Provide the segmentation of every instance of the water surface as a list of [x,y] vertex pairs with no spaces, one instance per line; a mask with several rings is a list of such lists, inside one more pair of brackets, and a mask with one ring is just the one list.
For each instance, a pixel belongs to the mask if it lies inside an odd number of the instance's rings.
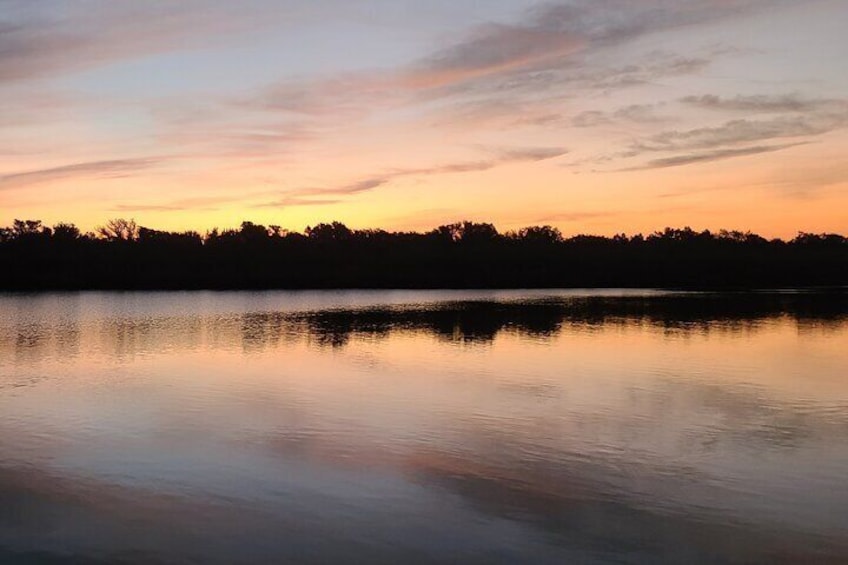
[[848,562],[848,302],[844,293],[697,294],[614,291],[398,292],[73,293],[0,295],[0,563],[463,563]]

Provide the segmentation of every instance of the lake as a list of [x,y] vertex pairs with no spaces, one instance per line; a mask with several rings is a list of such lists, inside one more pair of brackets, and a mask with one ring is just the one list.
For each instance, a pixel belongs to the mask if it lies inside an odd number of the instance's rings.
[[0,294],[0,562],[50,564],[295,563],[848,563],[848,299],[846,293],[798,292],[720,294],[609,290],[557,291],[152,292]]

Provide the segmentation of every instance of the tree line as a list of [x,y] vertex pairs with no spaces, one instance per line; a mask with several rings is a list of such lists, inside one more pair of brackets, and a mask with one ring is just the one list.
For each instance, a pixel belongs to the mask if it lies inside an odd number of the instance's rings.
[[717,232],[667,228],[650,234],[604,236],[580,235],[566,238],[552,226],[533,226],[500,234],[493,224],[464,221],[440,226],[427,232],[393,232],[377,229],[352,229],[339,222],[316,224],[300,232],[244,221],[238,229],[172,232],[147,228],[127,219],[114,219],[86,234],[72,224],[60,223],[50,227],[37,220],[15,220],[12,226],[0,228],[0,288],[8,290],[74,289],[398,288],[652,287],[681,288],[762,288],[848,285],[848,238],[840,235],[801,233],[791,240],[767,239],[750,232],[721,230]]

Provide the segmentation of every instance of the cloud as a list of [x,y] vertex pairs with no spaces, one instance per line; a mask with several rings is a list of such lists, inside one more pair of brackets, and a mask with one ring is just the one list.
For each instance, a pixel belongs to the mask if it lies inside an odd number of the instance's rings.
[[669,117],[656,114],[656,108],[664,106],[664,102],[655,104],[633,104],[622,107],[610,112],[591,110],[582,112],[573,117],[570,122],[572,126],[580,128],[588,128],[612,124],[616,122],[629,122],[641,124],[654,124],[672,121]]
[[845,105],[842,101],[831,99],[810,99],[794,93],[779,95],[750,95],[746,96],[738,95],[732,98],[728,98],[710,94],[698,96],[687,96],[680,99],[683,104],[695,107],[712,110],[733,111],[751,113],[772,113],[811,112],[825,110],[829,108],[838,110],[840,105]]
[[89,69],[154,54],[197,48],[225,41],[235,35],[294,20],[309,10],[292,0],[279,0],[272,3],[265,0],[245,0],[239,3],[198,0],[131,2],[116,2],[112,0],[93,0],[85,2],[68,2],[64,0],[3,0],[0,18],[0,80],[5,82],[37,78]]
[[738,157],[778,151],[804,144],[806,143],[792,143],[788,144],[767,146],[758,146],[729,149],[722,149],[650,160],[646,165],[626,170],[641,170],[673,167],[721,160]]
[[98,6],[49,1],[42,2],[11,2],[11,10],[5,14],[15,16],[14,20],[4,22],[0,28],[0,80],[7,81],[24,79],[88,68],[122,58],[131,57],[161,50],[167,45],[175,45],[175,41],[189,30],[188,20],[180,17],[180,10],[162,10],[148,4],[148,9],[117,10],[107,5]]
[[337,199],[317,198],[306,196],[280,195],[279,191],[262,191],[245,194],[235,193],[230,195],[188,198],[157,204],[141,204],[129,203],[119,204],[111,208],[112,211],[123,212],[143,212],[147,211],[168,212],[178,212],[188,210],[196,210],[209,211],[219,209],[219,205],[238,203],[242,204],[247,200],[262,198],[277,197],[273,200],[251,205],[254,209],[267,207],[280,208],[302,206],[315,206],[335,204],[342,200]]
[[564,212],[549,214],[532,221],[537,224],[550,223],[579,222],[590,219],[615,216],[621,213],[617,211],[572,211],[570,212]]
[[591,90],[600,90],[606,92],[643,85],[650,84],[664,77],[694,74],[708,67],[722,52],[711,52],[698,57],[685,57],[678,55],[666,53],[654,53],[647,56],[646,60],[639,63],[610,68],[589,68],[572,75],[567,75],[560,79],[561,82],[585,88]]
[[238,201],[241,197],[225,196],[211,196],[207,197],[185,198],[162,204],[119,204],[111,208],[112,211],[125,212],[166,211],[203,210],[215,210],[215,205],[225,203]]
[[111,211],[122,212],[143,212],[154,211],[158,212],[167,211],[181,211],[188,208],[170,205],[132,204],[120,204],[110,208]]
[[710,65],[713,61],[736,51],[728,48],[699,49],[696,57],[686,57],[672,53],[656,51],[645,53],[625,54],[616,58],[634,59],[632,63],[611,67],[589,62],[590,56],[548,62],[545,69],[532,68],[482,78],[419,94],[413,101],[423,103],[437,102],[440,116],[430,123],[460,129],[493,125],[500,128],[523,127],[593,127],[618,120],[623,120],[635,123],[654,123],[674,121],[661,115],[649,116],[647,105],[633,105],[623,108],[617,116],[611,113],[590,110],[582,116],[567,118],[566,104],[588,96],[595,100],[600,92],[608,94],[618,90],[654,84],[663,78],[696,73]]
[[537,162],[554,158],[564,155],[569,151],[562,148],[554,147],[532,147],[528,148],[514,148],[493,150],[494,158],[486,160],[471,161],[452,163],[430,167],[398,169],[381,175],[376,175],[348,184],[336,187],[300,189],[292,194],[300,196],[333,195],[351,195],[369,191],[388,184],[392,181],[400,178],[416,176],[425,176],[482,171],[488,170],[504,164],[523,162]]
[[266,208],[264,207],[277,208],[302,207],[332,205],[343,201],[340,199],[322,199],[294,196],[287,196],[276,200],[254,205],[255,208]]
[[346,185],[333,188],[316,189],[312,192],[315,194],[355,194],[372,190],[388,183],[391,179],[408,173],[397,173],[388,176],[368,178]]
[[560,147],[533,147],[529,148],[507,149],[498,151],[503,161],[542,161],[559,157],[567,153],[567,150]]
[[571,123],[574,127],[583,128],[595,127],[608,124],[612,121],[606,112],[598,111],[593,111],[585,111],[578,114],[572,118]]
[[546,28],[537,20],[525,25],[485,25],[473,31],[468,38],[433,54],[398,76],[400,84],[412,88],[434,88],[474,78],[508,71],[575,53],[584,47],[584,40],[579,35],[554,28]]
[[602,46],[617,45],[650,34],[739,16],[759,9],[776,7],[789,2],[778,0],[681,0],[671,3],[661,0],[575,0],[570,2],[550,3],[534,9],[534,23],[543,28],[573,33],[589,38],[594,44]]
[[804,116],[782,116],[764,120],[754,120],[742,119],[729,121],[719,126],[700,128],[682,131],[671,130],[655,134],[633,144],[633,148],[635,152],[654,151],[668,151],[715,148],[720,146],[782,138],[802,137],[820,135],[848,125],[848,112],[841,114],[835,114]]
[[163,132],[156,137],[159,142],[180,147],[186,157],[248,158],[272,156],[276,159],[320,138],[320,130],[314,127],[308,127],[299,122],[255,124],[245,123],[214,123],[218,118],[210,117],[205,122],[201,119],[194,123],[169,122],[167,118],[163,119]]
[[139,158],[133,159],[108,160],[79,163],[50,168],[0,175],[0,189],[8,189],[17,188],[28,185],[76,177],[114,178],[146,170],[162,162],[163,158]]
[[[589,60],[590,56],[646,36],[682,27],[704,24],[753,12],[758,9],[788,4],[787,0],[681,0],[672,6],[661,0],[574,0],[568,3],[549,2],[527,12],[522,20],[513,24],[483,24],[458,37],[454,42],[404,66],[389,70],[357,72],[325,79],[284,81],[240,103],[262,108],[321,116],[339,114],[349,118],[368,114],[379,102],[379,107],[480,94],[489,98],[506,94],[531,96],[550,88],[577,87],[608,90],[648,83],[662,76],[686,74],[700,71],[725,50],[715,50],[702,56],[684,56],[674,53],[653,52],[643,62],[610,68]],[[493,103],[511,103],[500,98]]]
[[[710,95],[685,97],[679,100],[682,104],[720,111],[776,114],[772,116],[757,119],[745,118],[728,120],[716,126],[702,127],[684,130],[665,130],[631,141],[627,151],[587,160],[591,162],[607,162],[621,158],[630,158],[652,152],[683,152],[682,154],[651,160],[644,165],[617,170],[637,170],[678,166],[779,150],[801,144],[795,143],[764,146],[763,142],[801,138],[813,138],[848,126],[848,102],[834,99],[811,99],[792,94],[788,95],[758,95],[727,98]],[[609,114],[597,113],[592,123],[608,123],[614,115],[639,119],[660,119],[645,108],[630,106]]]
[[659,123],[669,121],[669,117],[661,116],[656,113],[657,108],[663,106],[663,102],[656,104],[633,104],[618,109],[612,114],[615,118],[636,123]]
[[[197,112],[197,101],[183,105],[158,102],[156,142],[188,148],[192,156],[247,158],[282,153],[302,144],[327,139],[336,130],[374,112],[390,113],[400,105],[417,104],[422,111],[445,114],[452,104],[464,104],[473,120],[536,114],[536,124],[555,127],[567,124],[571,113],[555,105],[570,97],[652,83],[662,78],[700,72],[728,49],[702,46],[690,52],[649,51],[648,44],[672,45],[657,41],[637,43],[641,39],[672,30],[699,26],[793,3],[783,0],[564,0],[539,4],[510,23],[482,23],[446,39],[441,46],[395,67],[300,78],[281,77],[278,83],[239,98],[200,102],[203,111]],[[338,6],[351,3],[247,0],[247,6],[204,0],[134,3],[93,0],[85,5],[52,0],[36,3],[20,0],[0,18],[0,80],[41,78],[169,51],[201,47],[263,25],[282,25],[287,13],[309,3],[324,19],[339,18]],[[748,120],[697,130],[662,132],[637,141],[630,149],[633,155],[649,151],[709,152],[735,143],[750,144],[777,137],[778,129],[792,136],[827,130],[827,116],[798,116],[799,123],[758,123]],[[450,163],[427,168],[390,170],[335,187],[304,189],[298,197],[358,194],[380,188],[399,178],[487,170],[509,160],[536,160],[558,156],[555,148],[550,154],[496,155],[477,161]],[[661,120],[649,105],[630,105],[611,112],[586,112],[571,119],[574,125],[589,127],[618,120],[648,124]],[[689,106],[766,105],[764,100],[687,98],[680,102]],[[266,128],[267,110],[279,113],[276,126]],[[410,111],[400,119],[419,118]],[[0,177],[0,188],[9,182]]]

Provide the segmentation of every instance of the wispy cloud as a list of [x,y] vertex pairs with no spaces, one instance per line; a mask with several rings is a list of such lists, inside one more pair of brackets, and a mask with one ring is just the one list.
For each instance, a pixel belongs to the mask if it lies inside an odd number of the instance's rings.
[[234,192],[226,195],[177,199],[158,203],[121,203],[110,208],[111,211],[131,213],[140,212],[180,212],[189,210],[196,211],[211,211],[216,210],[225,205],[248,202],[252,200],[267,199],[262,202],[248,205],[253,208],[283,208],[303,206],[321,206],[335,204],[342,201],[338,199],[288,195],[276,190],[243,193]]
[[159,212],[182,211],[188,209],[187,207],[182,207],[170,205],[142,204],[119,204],[108,209],[111,211],[126,213],[148,212],[152,211]]
[[343,201],[340,199],[315,198],[296,196],[286,196],[281,198],[274,200],[254,205],[255,208],[275,208],[282,209],[294,207],[303,207],[335,205]]
[[657,0],[638,2],[630,0],[574,0],[570,2],[548,2],[527,12],[523,20],[513,24],[482,24],[450,44],[404,66],[389,70],[360,72],[314,80],[285,80],[241,103],[274,110],[319,115],[333,114],[351,117],[367,114],[379,102],[379,106],[482,94],[493,103],[509,104],[515,96],[534,95],[554,87],[560,89],[568,87],[610,90],[648,83],[661,77],[698,72],[710,64],[713,58],[723,53],[721,49],[699,56],[687,56],[666,52],[653,52],[641,61],[611,67],[589,61],[589,57],[646,36],[678,28],[713,22],[788,3],[783,0],[681,0],[672,8]]
[[120,212],[142,212],[153,211],[166,212],[192,210],[204,210],[208,211],[217,209],[217,205],[235,202],[239,200],[239,197],[230,195],[231,196],[215,196],[186,198],[174,200],[164,203],[122,203],[114,206],[109,210]]
[[[255,155],[294,145],[316,131],[331,132],[333,128],[362,123],[367,115],[416,104],[419,111],[437,113],[436,124],[468,124],[468,120],[510,119],[514,127],[516,117],[531,108],[540,117],[536,124],[556,128],[568,123],[585,128],[617,121],[645,124],[667,121],[651,104],[632,104],[611,112],[587,112],[570,119],[545,110],[554,102],[575,91],[608,91],[649,84],[664,77],[697,73],[733,49],[716,45],[685,54],[669,51],[625,51],[630,42],[657,33],[714,22],[788,4],[785,0],[682,0],[670,9],[663,1],[634,2],[630,0],[575,0],[548,2],[531,9],[515,23],[483,24],[455,36],[455,40],[406,64],[387,69],[342,72],[323,77],[285,78],[253,95],[241,96],[231,102],[243,112],[272,112],[282,119],[297,122],[299,130],[292,133],[234,131],[196,138],[195,142],[228,155]],[[453,170],[404,170],[371,176],[343,186],[315,190],[322,194],[357,194],[385,185],[398,177],[479,170],[495,166],[488,162],[452,164]],[[596,57],[613,51],[619,55],[608,59]],[[176,136],[192,135],[177,128]]]
[[499,150],[497,152],[502,162],[519,161],[542,161],[559,157],[567,153],[566,149],[559,147],[531,147],[529,148],[512,148]]
[[570,125],[580,128],[588,128],[602,126],[620,122],[626,122],[644,124],[657,124],[672,121],[669,117],[658,114],[656,110],[662,103],[656,104],[633,104],[622,107],[610,112],[595,110],[584,111],[571,118]]
[[[773,114],[767,117],[730,119],[715,126],[660,131],[631,140],[625,151],[587,158],[584,163],[607,163],[659,152],[680,154],[651,160],[644,164],[615,170],[620,171],[672,167],[782,150],[808,141],[769,145],[762,142],[803,138],[812,139],[831,132],[848,127],[848,101],[833,99],[814,99],[791,95],[754,95],[726,98],[710,95],[685,97],[679,100],[681,104],[726,113]],[[625,107],[610,113],[596,111],[584,112],[574,118],[573,125],[589,127],[613,123],[616,119],[629,118],[642,119],[647,125],[653,119],[659,124],[663,118],[654,113],[651,105]]]
[[722,149],[674,156],[670,157],[650,160],[645,165],[625,170],[642,170],[673,167],[699,163],[709,162],[739,157],[778,151],[805,144],[807,143],[792,143],[779,145],[746,147],[729,149]]
[[548,27],[538,19],[523,25],[485,25],[473,31],[468,38],[433,54],[397,76],[399,84],[415,89],[440,87],[479,77],[506,72],[552,60],[578,52],[585,46],[585,40],[579,35],[554,26]]
[[590,110],[588,111],[584,111],[578,114],[571,119],[571,125],[580,128],[590,128],[605,125],[611,123],[612,121],[608,114],[605,112],[594,110]]
[[537,162],[555,158],[567,154],[567,149],[552,147],[536,147],[534,148],[512,148],[493,150],[494,156],[489,159],[451,163],[430,167],[397,169],[383,174],[370,176],[347,184],[334,187],[301,189],[291,194],[301,196],[332,195],[352,195],[369,191],[388,184],[400,178],[418,176],[426,176],[483,171],[491,169],[504,164],[523,162]]
[[[639,2],[628,0],[575,0],[568,2],[549,2],[530,10],[522,23],[511,26],[482,26],[464,39],[424,60],[423,66],[449,71],[456,68],[470,69],[473,76],[482,71],[510,72],[516,70],[524,70],[536,73],[553,70],[567,70],[568,59],[585,53],[622,45],[645,36],[678,28],[709,23],[786,3],[782,0],[683,0],[670,7],[664,2],[654,0]],[[688,72],[703,66],[703,61],[668,55],[642,71],[672,68],[672,72]]]
[[657,112],[658,108],[665,106],[664,102],[655,104],[633,104],[625,106],[616,110],[612,114],[614,118],[635,123],[654,124],[671,121],[671,118],[662,115]]
[[243,158],[247,159],[272,156],[276,159],[293,152],[298,148],[320,139],[321,132],[318,128],[298,122],[289,122],[256,124],[247,120],[243,123],[238,123],[233,120],[228,123],[216,123],[217,118],[213,116],[185,122],[176,117],[163,119],[160,125],[164,129],[156,138],[161,143],[180,147],[184,156],[208,157],[235,159]]
[[848,111],[840,114],[827,114],[803,116],[781,116],[770,119],[760,120],[741,119],[728,121],[719,126],[692,129],[683,131],[671,130],[658,133],[647,137],[634,143],[632,148],[635,153],[651,151],[672,151],[713,148],[733,144],[754,142],[773,139],[803,137],[820,135],[848,125]]
[[126,176],[146,170],[162,162],[163,158],[139,158],[133,159],[107,160],[72,164],[49,168],[0,175],[0,189],[8,189],[17,188],[28,185],[78,177],[89,178],[110,178]]
[[399,172],[384,176],[367,178],[336,187],[326,188],[304,189],[298,192],[299,194],[306,195],[312,194],[317,195],[330,195],[334,194],[347,195],[351,195],[369,191],[375,189],[388,183],[393,179],[410,173],[407,172]]
[[679,100],[686,105],[704,109],[750,113],[771,113],[812,112],[827,110],[839,111],[841,106],[844,112],[845,102],[836,99],[806,98],[796,93],[777,95],[739,95],[729,98],[711,94],[696,96],[686,96]]
[[83,70],[153,54],[194,48],[220,42],[235,35],[291,19],[299,10],[295,1],[283,0],[272,3],[260,0],[247,0],[238,3],[185,0],[178,2],[117,2],[110,0],[93,0],[86,2],[67,2],[63,0],[3,0],[0,24],[0,80],[9,82]]
[[533,223],[539,224],[550,223],[564,223],[579,222],[587,220],[614,216],[621,213],[612,209],[607,211],[578,211],[560,212],[548,214],[535,219]]
[[[4,128],[7,175],[0,175],[0,190],[63,179],[110,178],[149,172],[161,159],[120,159],[115,157],[150,154],[152,146],[180,148],[160,151],[187,166],[162,168],[174,180],[196,175],[217,183],[283,187],[273,191],[190,198],[208,185],[174,182],[187,192],[157,197],[138,194],[112,208],[120,212],[206,210],[232,205],[276,208],[331,205],[418,178],[486,171],[505,164],[558,158],[566,152],[561,147],[498,148],[446,163],[427,156],[437,142],[440,155],[492,143],[496,133],[511,143],[565,144],[575,149],[573,166],[621,170],[652,169],[692,165],[782,150],[848,126],[847,101],[796,93],[778,94],[768,89],[795,88],[726,75],[758,62],[766,80],[776,69],[777,43],[758,31],[744,42],[758,50],[755,56],[726,44],[739,18],[758,15],[785,27],[790,19],[778,10],[798,3],[785,0],[543,0],[517,16],[511,4],[443,3],[436,18],[457,16],[449,26],[414,21],[414,34],[397,26],[412,25],[411,16],[399,14],[390,26],[363,16],[378,4],[328,0],[245,0],[248,5],[206,0],[154,2],[0,0],[0,88],[10,96],[0,102],[0,125]],[[346,162],[359,162],[363,173],[324,184],[313,179],[342,153]],[[18,171],[12,152],[32,148],[64,166]],[[198,83],[169,79],[189,58],[161,56],[194,48]],[[408,143],[421,127],[421,151],[416,161],[397,161],[393,143]],[[162,70],[166,75],[145,88],[108,95],[139,81],[135,71]],[[315,29],[294,23],[304,9],[317,16]],[[220,48],[266,26],[275,33],[253,34],[233,51]],[[812,60],[816,46],[792,50],[792,60]],[[276,58],[275,51],[296,44],[304,53]],[[309,42],[330,29],[337,33],[329,45]],[[74,86],[86,105],[56,89]],[[838,92],[841,84],[823,79],[822,92]],[[256,55],[233,72],[227,70],[247,53]],[[78,140],[86,156],[75,156],[69,139]],[[299,27],[296,41],[283,33],[287,26]],[[401,48],[392,50],[400,30],[404,38]],[[101,68],[77,78],[62,75]],[[356,42],[357,36],[374,33],[366,42]],[[338,50],[338,57],[328,57],[327,47]],[[94,146],[108,148],[91,158]],[[577,221],[566,214],[553,221]],[[104,98],[90,96],[102,87]],[[120,64],[138,60],[132,69]]]

